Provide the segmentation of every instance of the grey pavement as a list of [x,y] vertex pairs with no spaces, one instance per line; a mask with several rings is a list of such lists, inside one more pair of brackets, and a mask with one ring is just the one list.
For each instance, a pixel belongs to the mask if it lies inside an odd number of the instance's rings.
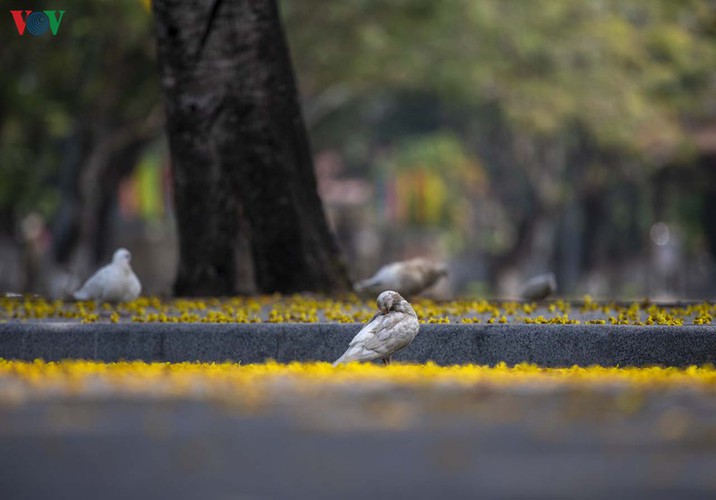
[[330,392],[317,399],[286,398],[271,407],[248,413],[218,401],[123,399],[58,399],[0,407],[0,482],[3,499],[212,499],[395,498],[418,499],[451,498],[588,498],[649,499],[714,498],[716,494],[716,396],[683,390],[660,393],[628,391],[533,391],[525,388],[511,391],[470,390],[450,391],[391,390],[362,392]]

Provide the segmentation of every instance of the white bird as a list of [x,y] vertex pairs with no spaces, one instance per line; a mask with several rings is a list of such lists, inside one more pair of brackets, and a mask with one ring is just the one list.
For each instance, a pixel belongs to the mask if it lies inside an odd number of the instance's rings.
[[355,361],[369,361],[381,359],[386,365],[390,363],[393,354],[409,345],[418,333],[419,327],[418,317],[409,303],[397,292],[390,290],[381,293],[376,300],[379,310],[351,341],[346,351],[333,365]]
[[555,277],[553,273],[548,273],[536,276],[528,280],[523,287],[521,293],[521,297],[526,300],[540,300],[545,299],[556,292],[557,288],[557,285]]
[[95,300],[103,302],[122,302],[134,300],[138,297],[141,291],[141,285],[130,264],[131,260],[131,253],[123,247],[115,251],[111,263],[101,268],[77,291],[73,295],[76,300]]
[[409,297],[420,293],[433,285],[442,277],[448,275],[448,270],[446,264],[431,261],[423,258],[416,258],[411,260],[392,263],[381,267],[373,277],[359,282],[355,286],[355,292],[364,292],[379,293],[385,290],[394,290],[403,295]]

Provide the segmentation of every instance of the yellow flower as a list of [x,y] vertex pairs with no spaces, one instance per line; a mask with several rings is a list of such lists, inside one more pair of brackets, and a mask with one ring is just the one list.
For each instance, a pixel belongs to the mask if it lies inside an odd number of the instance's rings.
[[[197,299],[174,299],[164,300],[157,297],[141,297],[131,302],[116,305],[76,302],[49,301],[36,297],[0,298],[0,321],[49,319],[54,318],[73,319],[87,323],[96,322],[116,322],[114,314],[128,317],[134,322],[158,322],[167,323],[190,322],[223,323],[291,322],[312,323],[323,321],[345,323],[367,321],[375,312],[375,300],[360,300],[354,295],[336,298],[298,295],[285,296],[271,295],[256,297],[240,297]],[[424,323],[476,323],[579,324],[578,320],[569,318],[571,304],[564,300],[557,300],[546,305],[506,301],[502,303],[483,300],[453,300],[440,302],[428,299],[417,299],[412,302],[420,321]],[[586,322],[590,324],[649,325],[681,326],[686,322],[701,325],[712,324],[716,309],[716,305],[707,302],[676,307],[663,307],[647,302],[633,302],[629,304],[601,303],[586,295],[579,312],[591,315]]]
[[128,362],[104,363],[88,361],[34,362],[13,361],[0,359],[0,401],[17,393],[18,387],[35,396],[80,393],[89,388],[94,395],[99,390],[130,394],[142,394],[173,397],[222,395],[243,400],[258,398],[280,387],[289,387],[293,390],[309,390],[329,386],[354,386],[358,384],[383,384],[414,387],[436,387],[448,384],[471,387],[504,387],[526,385],[581,387],[624,385],[642,390],[656,390],[685,387],[716,392],[716,369],[712,366],[681,368],[634,368],[594,367],[544,368],[528,364],[511,366],[501,363],[493,367],[475,365],[439,366],[431,362],[422,365],[394,363],[386,367],[381,365],[352,363],[335,368],[324,362],[280,364],[272,361],[263,364],[207,363],[162,363]]

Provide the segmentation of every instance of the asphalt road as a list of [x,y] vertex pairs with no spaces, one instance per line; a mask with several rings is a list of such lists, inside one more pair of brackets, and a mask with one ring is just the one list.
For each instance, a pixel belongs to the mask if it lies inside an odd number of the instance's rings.
[[543,389],[526,386],[501,390],[475,389],[355,388],[305,396],[289,391],[262,407],[237,406],[228,401],[100,398],[61,398],[0,405],[0,485],[3,499],[117,499],[410,498],[618,498],[639,499],[715,498],[716,490],[716,395],[687,390],[636,393],[633,389]]

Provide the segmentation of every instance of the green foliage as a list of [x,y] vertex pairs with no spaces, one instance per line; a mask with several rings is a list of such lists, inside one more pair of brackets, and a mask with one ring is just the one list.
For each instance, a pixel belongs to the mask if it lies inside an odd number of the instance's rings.
[[460,183],[463,176],[480,168],[473,159],[469,158],[461,141],[452,134],[445,132],[440,132],[433,134],[404,141],[398,145],[395,151],[391,156],[391,165],[398,170],[409,170],[423,169],[443,174],[447,177],[453,178]]
[[[528,225],[539,217],[553,222],[563,216],[568,205],[584,208],[585,199],[605,199],[589,230],[633,252],[639,252],[640,232],[649,227],[654,216],[648,194],[655,174],[666,165],[688,165],[694,156],[692,128],[716,117],[716,11],[711,0],[480,0],[420,1],[348,0],[328,3],[321,0],[283,0],[285,22],[307,110],[324,107],[319,119],[307,113],[317,147],[340,149],[358,169],[374,163],[375,154],[403,141],[421,143],[426,135],[452,129],[468,153],[479,160],[489,174],[489,190],[483,198],[486,207],[473,207],[473,234],[507,235],[498,253],[534,257],[536,251],[555,247],[513,237],[530,233]],[[416,143],[412,153],[427,159],[419,162],[412,159],[406,164],[443,165]],[[585,246],[598,245],[597,253],[611,249],[587,233],[569,236],[582,239]],[[432,122],[416,130],[417,117],[432,116]],[[447,188],[447,199],[462,200],[459,192]],[[391,160],[408,155],[400,145]],[[542,235],[542,241],[557,240],[556,234]],[[396,109],[415,109],[401,116]],[[386,134],[385,123],[391,123],[390,134]],[[332,100],[337,92],[344,99]]]
[[475,108],[492,101],[499,104],[510,128],[538,137],[557,137],[579,124],[602,148],[622,150],[650,161],[662,161],[665,155],[675,154],[684,140],[683,119],[713,112],[713,76],[716,69],[716,44],[714,38],[715,13],[709,0],[678,1],[596,0],[577,2],[570,0],[455,0],[447,2],[359,0],[327,3],[319,0],[284,1],[287,28],[305,93],[311,98],[336,85],[349,88],[356,98],[371,92],[393,88],[438,92],[445,99]]
[[151,17],[146,5],[138,1],[78,0],[60,7],[53,2],[37,2],[10,7],[36,10],[64,8],[66,12],[56,36],[35,37],[27,33],[19,37],[9,18],[0,33],[0,64],[4,69],[0,85],[0,214],[13,216],[29,211],[39,211],[49,216],[56,205],[60,169],[78,169],[93,145],[107,134],[121,126],[143,119],[159,99],[153,41],[151,35]]

